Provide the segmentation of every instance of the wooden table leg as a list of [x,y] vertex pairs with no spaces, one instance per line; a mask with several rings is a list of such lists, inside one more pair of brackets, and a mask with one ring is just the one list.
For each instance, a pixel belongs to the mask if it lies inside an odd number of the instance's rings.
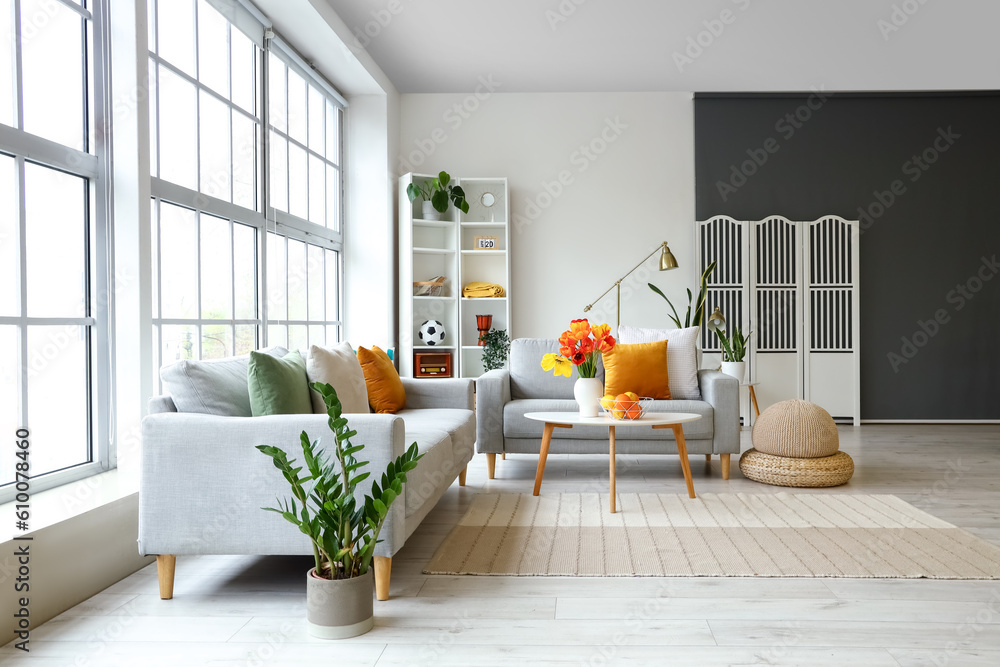
[[556,424],[546,422],[544,425],[543,436],[539,456],[538,466],[536,472],[535,485],[533,495],[538,497],[544,473],[549,448],[553,431],[555,427],[564,428],[572,428],[572,425],[564,424]]
[[609,426],[609,442],[610,464],[610,513],[616,513],[616,450],[615,425]]
[[756,418],[760,416],[760,412],[757,400],[755,393],[754,387],[752,385],[748,387],[750,396],[754,409]]
[[671,425],[676,441],[677,447],[681,460],[681,464],[684,474],[690,498],[696,498],[695,494],[688,456],[686,448],[686,444],[681,424]]

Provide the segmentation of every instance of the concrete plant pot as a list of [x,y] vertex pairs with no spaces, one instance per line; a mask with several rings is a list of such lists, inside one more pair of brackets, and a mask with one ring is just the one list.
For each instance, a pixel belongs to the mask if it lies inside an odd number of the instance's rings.
[[424,200],[422,203],[422,218],[426,220],[437,221],[441,219],[441,213],[435,209],[432,202],[428,200]]
[[315,575],[315,569],[311,568],[307,574],[307,621],[308,633],[312,636],[325,639],[345,639],[363,634],[371,630],[374,624],[373,605],[374,578],[372,568],[364,576],[341,580],[329,580],[320,578]]

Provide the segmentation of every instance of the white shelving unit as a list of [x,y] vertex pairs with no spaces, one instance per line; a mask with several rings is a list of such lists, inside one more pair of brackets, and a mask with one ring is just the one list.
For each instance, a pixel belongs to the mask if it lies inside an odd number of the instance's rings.
[[[478,344],[477,315],[493,315],[492,328],[511,331],[509,229],[509,192],[506,178],[453,178],[465,191],[470,210],[465,214],[451,206],[439,222],[421,219],[421,201],[409,202],[405,189],[411,183],[431,179],[433,175],[410,173],[402,176],[399,183],[400,291],[400,322],[399,365],[400,375],[414,377],[414,352],[449,352],[452,356],[452,377],[477,377],[483,373],[482,349]],[[430,319],[440,320],[445,326],[446,338],[442,345],[422,346],[417,335],[422,322]],[[462,287],[471,282],[495,283],[504,287],[507,296],[500,298],[463,298]],[[413,282],[431,280],[437,276],[445,276],[444,290],[441,296],[413,296]],[[475,238],[480,236],[497,237],[496,247],[488,250],[475,249]],[[481,204],[484,193],[493,193],[496,203],[491,208]]]

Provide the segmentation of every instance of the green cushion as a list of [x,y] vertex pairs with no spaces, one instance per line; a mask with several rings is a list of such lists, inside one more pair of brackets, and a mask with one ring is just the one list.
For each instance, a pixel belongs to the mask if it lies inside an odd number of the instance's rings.
[[306,373],[305,361],[298,351],[292,351],[281,359],[262,353],[251,351],[247,374],[251,409],[252,416],[259,416],[281,414],[300,414],[313,412]]

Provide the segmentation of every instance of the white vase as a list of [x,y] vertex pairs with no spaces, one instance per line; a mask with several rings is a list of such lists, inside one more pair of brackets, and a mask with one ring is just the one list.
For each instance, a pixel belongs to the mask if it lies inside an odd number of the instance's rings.
[[721,365],[721,369],[722,373],[729,375],[739,380],[739,382],[743,383],[745,379],[746,362],[742,361],[738,362],[727,362],[723,361]]
[[441,214],[434,207],[432,202],[428,200],[424,200],[422,203],[422,218],[426,220],[436,221],[440,220]]
[[599,400],[603,395],[603,383],[600,379],[594,378],[578,378],[574,386],[574,396],[580,408],[580,417],[597,417],[600,409]]

